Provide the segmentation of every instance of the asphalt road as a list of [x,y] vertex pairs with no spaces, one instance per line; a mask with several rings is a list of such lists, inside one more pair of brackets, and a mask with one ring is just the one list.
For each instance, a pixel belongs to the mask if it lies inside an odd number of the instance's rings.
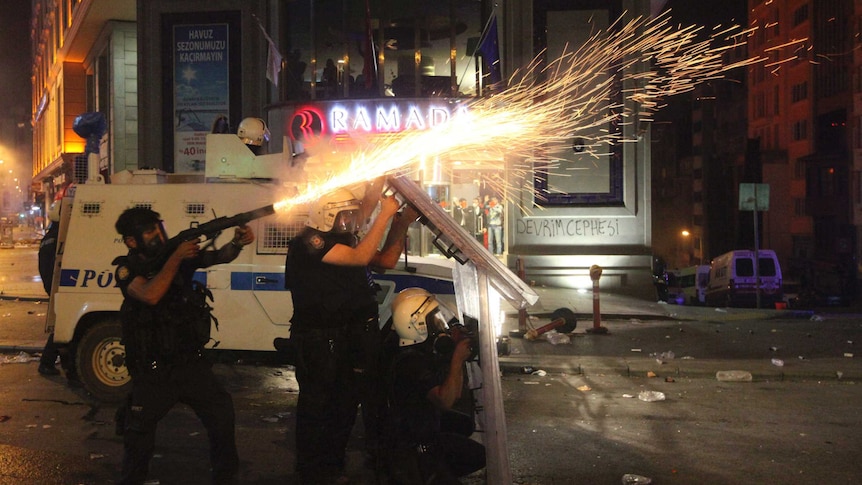
[[[862,390],[855,380],[722,382],[712,379],[626,377],[619,375],[575,375],[550,373],[543,376],[512,373],[502,377],[510,463],[515,484],[618,484],[626,472],[650,477],[655,484],[856,484],[862,469],[857,457],[862,441],[859,431],[862,421],[858,408]],[[113,434],[114,407],[93,402],[81,390],[68,387],[62,379],[38,376],[35,362],[0,364],[0,484],[108,484],[117,478],[122,454],[121,440]],[[237,437],[242,460],[241,484],[293,484],[293,433],[296,387],[290,368],[244,364],[218,365],[215,369],[233,395],[237,409]],[[161,423],[150,477],[162,484],[206,483],[208,468],[205,432],[189,409],[179,405]],[[349,471],[355,483],[373,484],[373,477],[361,467],[361,426],[357,426],[349,452]],[[664,401],[646,402],[636,397],[642,391],[659,391],[667,396]],[[480,473],[465,481],[474,485],[484,481]]]
[[[664,307],[610,299],[615,310],[629,308],[631,315],[603,320],[609,335],[587,335],[590,322],[581,322],[567,344],[512,339],[508,356],[501,356],[503,402],[506,415],[508,456],[515,484],[618,484],[627,472],[652,478],[653,483],[704,484],[855,484],[862,471],[857,455],[862,443],[858,404],[862,395],[862,353],[855,350],[862,340],[862,325],[857,314],[818,314],[813,318],[776,318],[791,315]],[[0,298],[0,467],[0,484],[106,484],[117,479],[123,444],[113,433],[114,407],[93,401],[82,389],[69,387],[62,377],[47,378],[37,375],[34,355],[44,343],[45,304],[39,300]],[[242,484],[293,484],[295,385],[291,368],[236,362],[215,367],[234,397],[237,409],[237,435],[242,461]],[[204,484],[208,471],[205,432],[189,409],[179,405],[161,424],[151,478],[162,484]],[[349,470],[356,483],[376,483],[362,465],[360,424],[349,449]],[[714,377],[718,369],[751,371],[753,382],[721,382]],[[646,402],[637,398],[641,391],[657,391],[665,394],[663,401]],[[6,272],[12,263],[0,250],[0,272]],[[558,305],[543,288],[541,294],[550,309]],[[675,357],[658,361],[654,355],[673,351]],[[481,473],[465,482],[484,483]],[[525,375],[524,367],[538,373]]]

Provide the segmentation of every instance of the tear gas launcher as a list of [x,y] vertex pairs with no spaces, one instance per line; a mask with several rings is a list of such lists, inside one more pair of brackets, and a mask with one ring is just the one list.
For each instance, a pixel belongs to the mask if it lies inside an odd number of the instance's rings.
[[216,238],[223,230],[238,226],[242,226],[253,220],[274,214],[275,210],[273,205],[269,205],[238,214],[229,217],[225,216],[218,217],[210,221],[196,225],[180,232],[168,241],[166,250],[166,254],[171,254],[181,242],[202,238],[203,236],[208,244],[212,244]]

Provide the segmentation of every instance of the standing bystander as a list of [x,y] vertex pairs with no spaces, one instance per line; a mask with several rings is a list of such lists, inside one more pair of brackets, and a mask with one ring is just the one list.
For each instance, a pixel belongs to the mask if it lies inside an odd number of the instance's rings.
[[501,255],[503,251],[502,229],[503,219],[503,211],[502,206],[496,197],[491,197],[489,204],[487,225],[488,223],[489,241],[488,248],[496,255]]

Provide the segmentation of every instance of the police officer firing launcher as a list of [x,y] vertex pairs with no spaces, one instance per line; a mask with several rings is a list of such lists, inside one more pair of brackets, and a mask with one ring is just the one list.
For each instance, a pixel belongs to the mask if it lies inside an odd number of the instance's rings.
[[192,280],[196,269],[233,261],[244,247],[254,241],[253,231],[243,224],[236,228],[233,239],[218,250],[201,251],[198,239],[184,240],[169,247],[174,250],[168,254],[168,240],[159,214],[147,208],[131,208],[122,213],[116,223],[116,230],[121,234],[129,252],[115,260],[117,281],[125,298],[121,308],[122,336],[127,355],[126,364],[132,377],[132,390],[118,426],[124,436],[124,456],[121,484],[140,484],[145,481],[155,445],[156,425],[178,401],[189,404],[208,431],[214,483],[234,483],[238,465],[238,456],[235,441],[235,417],[232,398],[215,377],[208,362],[203,358],[202,349],[209,340],[211,316],[205,288]]

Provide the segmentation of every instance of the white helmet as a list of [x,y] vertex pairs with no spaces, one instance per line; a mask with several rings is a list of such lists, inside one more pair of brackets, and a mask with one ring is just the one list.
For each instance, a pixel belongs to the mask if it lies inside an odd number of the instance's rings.
[[54,201],[49,207],[47,214],[49,220],[53,222],[58,222],[60,219],[60,213],[61,201]]
[[268,142],[270,138],[270,133],[264,121],[259,118],[248,117],[243,119],[240,123],[237,132],[238,137],[247,145],[260,146],[265,142]]
[[400,339],[399,346],[409,346],[425,342],[430,336],[435,337],[448,331],[450,322],[457,322],[456,314],[443,303],[438,301],[432,293],[420,288],[408,288],[400,292],[392,302],[393,327]]
[[353,232],[357,229],[360,215],[360,202],[351,192],[343,187],[322,196],[310,206],[306,225],[323,232],[333,231],[338,232]]

